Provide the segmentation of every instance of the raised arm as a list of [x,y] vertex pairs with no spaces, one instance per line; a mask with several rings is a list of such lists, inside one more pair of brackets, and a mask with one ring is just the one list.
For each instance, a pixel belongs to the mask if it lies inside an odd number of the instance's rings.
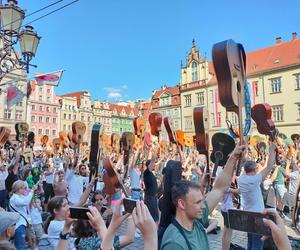
[[231,182],[234,170],[237,163],[240,158],[244,157],[245,146],[243,145],[237,145],[227,161],[223,171],[219,177],[215,180],[215,183],[213,188],[211,192],[208,193],[206,200],[208,204],[209,212],[210,214],[222,198],[224,193],[225,192],[229,189]]
[[269,158],[267,163],[267,167],[260,172],[262,176],[263,181],[264,180],[273,168],[275,164],[276,151],[275,153],[275,151],[277,147],[275,143],[271,143],[269,149]]

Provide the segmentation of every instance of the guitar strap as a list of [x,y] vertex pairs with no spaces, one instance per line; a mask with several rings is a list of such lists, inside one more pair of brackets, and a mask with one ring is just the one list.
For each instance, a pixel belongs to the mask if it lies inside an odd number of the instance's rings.
[[[248,83],[245,79],[244,89],[245,103],[245,112],[246,114],[244,132],[243,136],[247,136],[250,130],[251,124],[251,100]],[[226,121],[227,127],[228,125],[229,132],[232,137],[236,139],[240,137],[234,132],[231,122],[227,119]]]
[[189,250],[192,250],[192,248],[183,230],[181,225],[179,224],[175,218],[174,218],[172,222],[172,223],[178,230],[184,238],[188,247]]

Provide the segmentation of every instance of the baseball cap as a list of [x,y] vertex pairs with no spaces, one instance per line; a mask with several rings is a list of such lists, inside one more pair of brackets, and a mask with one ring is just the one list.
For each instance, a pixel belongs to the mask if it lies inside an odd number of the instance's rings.
[[8,228],[14,225],[19,221],[20,215],[18,213],[12,212],[0,211],[0,234],[1,234]]

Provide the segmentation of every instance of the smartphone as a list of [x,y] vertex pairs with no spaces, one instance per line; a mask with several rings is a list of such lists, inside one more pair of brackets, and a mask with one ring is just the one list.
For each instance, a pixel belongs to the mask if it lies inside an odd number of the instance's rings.
[[102,214],[106,211],[107,207],[106,206],[102,206],[100,210],[101,215]]
[[70,214],[71,218],[87,220],[89,219],[87,215],[87,212],[89,212],[89,209],[88,208],[78,207],[70,207]]
[[123,203],[125,211],[125,212],[130,213],[132,213],[134,208],[136,207],[136,203],[137,201],[133,199],[129,198],[125,198],[123,199]]
[[275,216],[272,215],[246,211],[233,209],[229,209],[228,212],[228,216],[229,228],[236,230],[241,231],[258,234],[260,235],[271,236],[271,232],[270,228],[265,225],[263,221],[263,218],[269,219],[275,222]]

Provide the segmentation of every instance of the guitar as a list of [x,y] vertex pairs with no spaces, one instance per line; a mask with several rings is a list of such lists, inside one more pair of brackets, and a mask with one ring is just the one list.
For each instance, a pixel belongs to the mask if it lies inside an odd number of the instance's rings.
[[292,142],[293,140],[295,150],[299,150],[300,148],[300,135],[298,134],[292,134],[291,136]]
[[140,140],[142,143],[144,140],[146,128],[146,122],[144,118],[142,117],[137,117],[139,118],[135,118],[133,122],[134,124],[135,135],[137,135],[137,136]]
[[[171,144],[175,144],[176,146],[177,151],[179,154],[179,161],[182,162],[182,157],[179,146],[183,145],[184,144],[184,140],[181,145],[178,142],[178,138],[176,136],[177,134],[173,132],[173,121],[168,117],[164,117],[163,121],[168,135],[169,141]],[[181,136],[179,133],[180,139],[184,137],[183,136],[181,133]]]
[[119,141],[120,143],[120,136],[117,134],[113,133],[112,135],[111,133],[111,147],[114,153],[119,152],[120,150],[119,145],[120,145]]
[[73,139],[73,135],[72,131],[69,131],[67,135],[69,147],[70,148],[74,150],[75,150],[75,142],[74,144],[72,137]]
[[123,161],[124,167],[124,181],[127,177],[128,171],[128,165],[129,161],[130,153],[133,147],[135,138],[133,133],[129,132],[124,132],[121,137],[120,142],[120,148],[122,153],[123,151],[123,155],[124,163]]
[[55,155],[59,154],[61,151],[61,143],[60,138],[54,138],[52,141],[53,152],[54,154]]
[[185,147],[191,148],[194,147],[194,141],[193,136],[186,133],[184,133],[184,143]]
[[[271,106],[267,103],[262,103],[264,104],[257,104],[252,107],[251,112],[251,116],[252,118],[255,122],[257,126],[257,129],[259,133],[264,135],[268,135],[271,141],[275,141],[279,133],[278,129],[275,128],[275,125],[272,119],[272,110]],[[279,153],[277,147],[276,152],[276,165],[280,165]]]
[[44,148],[46,148],[48,140],[49,140],[49,137],[47,135],[43,135],[43,137],[42,135],[40,139],[41,141],[41,146]]
[[162,116],[161,114],[157,112],[154,112],[150,114],[148,118],[149,121],[151,134],[158,137],[158,143],[159,141],[159,133],[161,132]]
[[77,148],[77,151],[75,148],[77,158],[79,157],[80,147],[80,145],[83,139],[83,137],[86,131],[86,125],[84,123],[77,121],[72,123],[72,134],[73,132],[72,141],[76,144]]
[[9,128],[4,127],[0,127],[0,145],[3,146],[4,146],[10,135],[11,131]]
[[16,140],[22,143],[22,149],[24,149],[24,144],[26,137],[27,139],[27,134],[29,130],[29,127],[27,123],[23,122],[17,122],[15,125],[16,136]]
[[64,131],[60,131],[59,133],[59,137],[61,142],[61,146],[64,148],[68,148],[69,146],[68,142],[68,138],[65,132]]
[[[239,145],[243,144],[243,137],[244,135],[242,117],[242,110],[245,105],[244,87],[246,72],[246,55],[243,46],[240,44],[236,43],[232,40],[228,40],[221,42],[214,45],[212,51],[213,63],[215,70],[218,83],[218,90],[220,101],[222,105],[227,111],[236,113],[238,117],[239,139]],[[241,170],[240,162],[239,160],[235,175],[239,175]]]
[[[193,111],[193,116],[195,131],[195,142],[196,148],[199,153],[205,155],[206,159],[206,171],[205,169],[207,181],[210,185],[211,181],[210,175],[209,160],[209,137],[208,135],[209,125],[208,110],[204,107],[195,107]],[[208,187],[206,191],[207,193],[208,191]],[[206,186],[209,187],[209,185]]]
[[185,146],[185,137],[186,137],[184,132],[181,130],[176,130],[175,133],[177,140],[178,144],[182,147]]
[[256,146],[256,148],[258,155],[257,163],[262,162],[264,163],[265,162],[266,150],[266,143],[264,142],[258,142]]
[[229,157],[230,153],[234,150],[235,146],[235,142],[233,138],[226,134],[222,133],[215,133],[212,137],[212,144],[213,150],[210,157],[211,160],[214,164],[214,168],[213,168],[211,185],[210,189],[212,189],[213,182],[216,176],[217,167],[220,166],[224,166],[226,163]]
[[109,158],[104,158],[103,161],[104,172],[103,179],[104,183],[104,187],[103,191],[110,196],[116,193],[117,192],[116,188],[117,189],[121,188],[127,198],[128,196],[128,195],[127,191],[122,183],[121,179],[120,179],[119,175],[114,168]]
[[24,156],[26,164],[27,163],[32,163],[33,161],[33,150],[32,150],[35,143],[35,136],[34,132],[30,131],[29,133],[28,131],[26,146],[23,152],[23,156]]
[[[99,123],[95,123],[92,128],[91,139],[91,143],[89,159],[89,164],[90,174],[89,181],[91,181],[93,175],[98,176],[99,166],[99,162],[101,159],[101,148],[99,145],[100,132],[101,128],[101,124]],[[94,189],[95,192],[97,187],[96,183],[95,182]]]

